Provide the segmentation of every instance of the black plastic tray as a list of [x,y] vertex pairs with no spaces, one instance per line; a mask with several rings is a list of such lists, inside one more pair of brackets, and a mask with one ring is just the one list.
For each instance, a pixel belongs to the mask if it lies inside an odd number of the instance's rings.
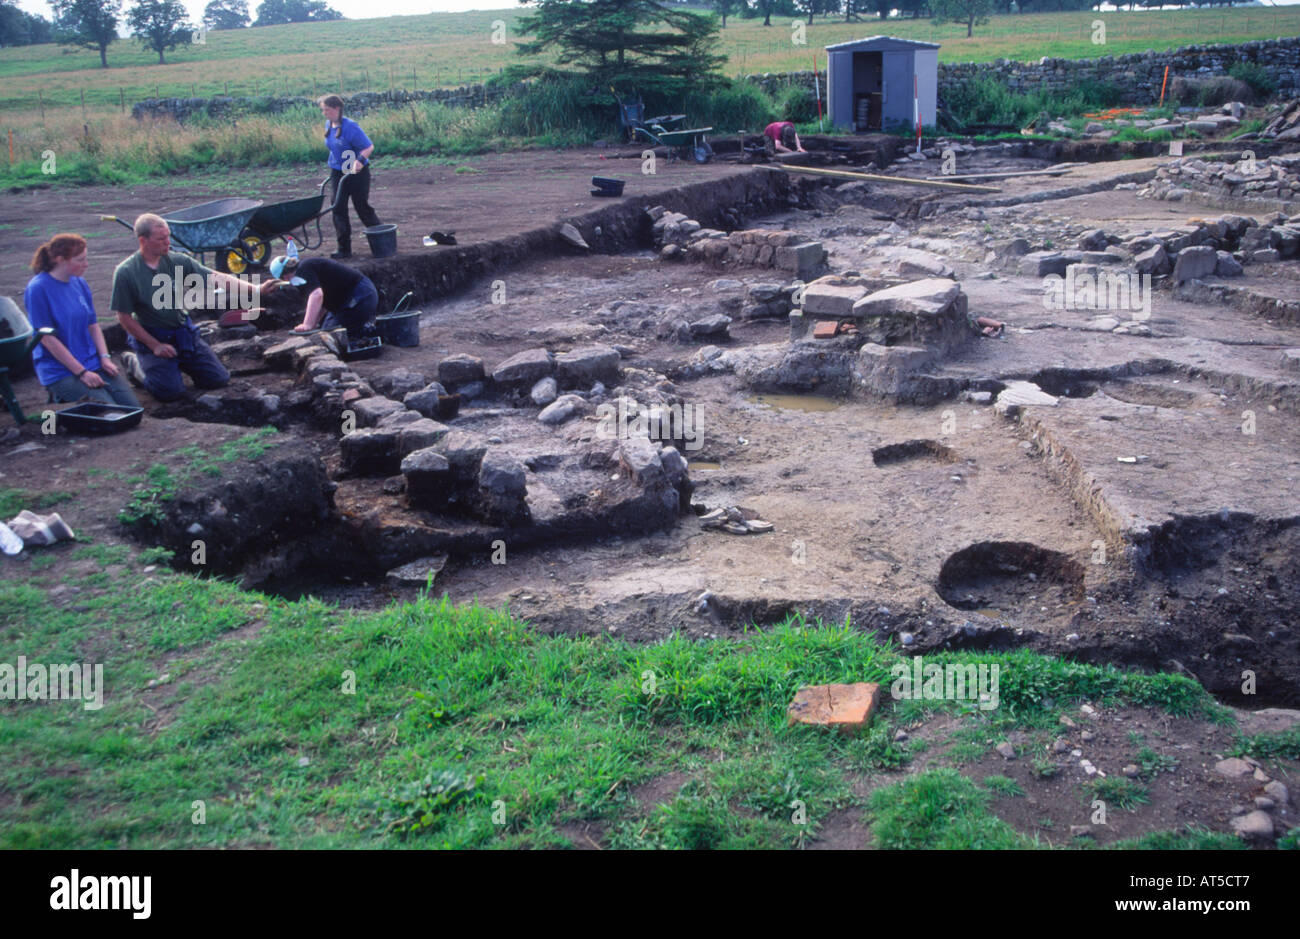
[[383,342],[381,337],[375,336],[348,342],[342,352],[341,357],[345,360],[353,360],[368,359],[377,357],[383,352]]
[[73,432],[100,434],[116,433],[136,427],[141,422],[144,408],[92,402],[84,402],[57,412],[56,420],[60,427]]

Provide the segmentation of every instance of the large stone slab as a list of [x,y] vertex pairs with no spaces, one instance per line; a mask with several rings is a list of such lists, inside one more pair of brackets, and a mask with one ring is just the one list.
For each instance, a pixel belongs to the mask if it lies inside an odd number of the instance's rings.
[[1026,381],[1008,381],[1004,389],[1000,392],[994,405],[996,412],[1008,416],[1016,416],[1024,406],[1057,406],[1058,398],[1043,391],[1037,384]]
[[620,355],[616,350],[608,346],[598,344],[577,348],[556,357],[556,378],[560,385],[567,388],[578,387],[587,388],[597,381],[613,383],[618,381],[619,373]]
[[555,359],[547,349],[538,348],[522,351],[500,363],[492,372],[493,380],[500,384],[532,384],[551,375],[555,369]]
[[855,303],[865,297],[869,291],[865,286],[845,284],[832,276],[816,280],[805,288],[802,308],[805,314],[816,314],[834,317],[843,317],[851,315]]
[[853,303],[852,314],[856,317],[902,313],[936,316],[951,306],[962,293],[960,286],[954,281],[944,278],[928,278],[874,292]]

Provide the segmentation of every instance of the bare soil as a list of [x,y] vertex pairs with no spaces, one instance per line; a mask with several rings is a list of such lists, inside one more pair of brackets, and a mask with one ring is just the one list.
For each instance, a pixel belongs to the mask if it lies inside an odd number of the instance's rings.
[[[901,224],[895,244],[933,251],[955,268],[973,312],[1007,322],[1003,339],[979,341],[935,370],[955,388],[987,388],[1015,378],[1034,380],[1061,400],[1011,421],[958,395],[929,405],[757,394],[732,373],[693,369],[699,346],[666,336],[663,322],[736,311],[747,284],[775,281],[774,272],[665,263],[650,251],[513,259],[449,298],[421,297],[421,344],[354,367],[370,381],[400,366],[435,376],[440,358],[470,352],[491,367],[517,352],[542,345],[556,352],[596,341],[620,347],[624,366],[660,375],[702,416],[703,446],[687,452],[698,510],[741,505],[774,524],[775,532],[741,537],[704,529],[689,512],[668,532],[511,550],[506,564],[493,564],[488,553],[453,558],[436,582],[453,600],[503,605],[542,631],[565,634],[606,632],[645,642],[673,633],[723,638],[800,613],[878,631],[916,649],[1029,647],[1092,661],[1185,671],[1225,700],[1247,707],[1300,705],[1300,489],[1300,392],[1278,364],[1281,349],[1299,345],[1297,323],[1159,294],[1146,337],[1091,331],[1088,312],[1045,310],[1040,282],[989,267],[986,251],[1022,231],[1035,246],[1073,247],[1079,232],[1095,226],[1118,232],[1166,227],[1211,210],[1148,201],[1108,185],[1155,168],[1154,158],[1088,165],[1065,179],[1002,180],[996,197],[942,196],[888,185],[804,194],[800,205],[745,224],[794,230],[823,240],[832,272],[883,270],[889,259],[865,239]],[[590,175],[625,176],[630,196],[668,198],[683,185],[766,171],[729,164],[660,163],[658,176],[641,177],[637,161],[586,150],[486,157],[461,174],[450,167],[378,172],[372,199],[384,220],[399,223],[401,258],[429,251],[418,242],[427,229],[455,230],[463,244],[507,238],[600,208],[586,192]],[[205,421],[192,403],[166,408],[146,399],[147,418],[135,432],[99,440],[42,436],[32,424],[0,444],[0,486],[76,492],[60,510],[73,527],[103,541],[126,539],[114,518],[131,493],[125,479],[186,443],[228,440],[247,428]],[[1201,770],[1154,779],[1151,804],[1131,813],[1113,811],[1104,841],[1191,821],[1217,830],[1253,794]],[[93,201],[125,213],[192,204],[210,196],[199,189],[144,187],[132,191],[50,190],[5,198],[0,225],[86,230]],[[1075,778],[1031,779],[1029,752],[1008,764],[994,753],[967,771],[1016,777],[1029,795],[998,799],[997,812],[1021,829],[1054,840],[1088,814]],[[1089,752],[1099,764],[1127,762],[1128,730],[1159,737],[1185,766],[1202,766],[1226,746],[1225,730],[1122,711],[1108,716]],[[271,585],[288,594],[311,593],[352,606],[374,607],[411,594],[376,580],[333,573]],[[1252,266],[1233,286],[1286,299],[1299,296],[1297,262]],[[89,279],[104,314],[111,264],[134,246],[121,228],[98,240]],[[753,350],[787,340],[786,323],[734,319],[726,347]],[[20,295],[24,263],[41,237],[23,235],[0,253],[0,290]],[[330,455],[336,437],[287,419],[284,444]],[[252,364],[235,379],[248,389],[287,395],[293,378]],[[520,459],[544,454],[561,438],[539,426],[503,442]],[[847,809],[828,824],[823,840],[840,847],[860,842],[861,822]],[[489,397],[466,403],[460,418],[489,433],[502,402]],[[1045,161],[971,157],[961,170],[1045,166]],[[40,411],[44,391],[30,377],[17,383],[24,408]],[[401,496],[375,487],[375,504],[406,513]],[[569,833],[574,841],[600,846],[600,828]],[[1242,670],[1258,675],[1257,694],[1241,695]],[[491,279],[504,281],[506,303],[493,303]],[[1253,412],[1257,430],[1242,435],[1245,411]],[[1124,547],[1137,543],[1146,552],[1137,564]],[[292,194],[287,186],[258,194],[270,199]]]

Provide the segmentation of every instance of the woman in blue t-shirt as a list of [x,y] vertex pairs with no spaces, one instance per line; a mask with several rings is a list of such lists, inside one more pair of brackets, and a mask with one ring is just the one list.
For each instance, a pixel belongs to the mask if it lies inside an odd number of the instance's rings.
[[35,252],[30,265],[35,275],[25,289],[24,302],[29,320],[34,329],[53,327],[56,333],[42,339],[32,353],[38,379],[56,403],[86,400],[137,407],[139,402],[118,368],[109,358],[104,337],[95,313],[91,291],[83,276],[88,266],[86,240],[77,234],[57,234]]
[[328,164],[331,171],[331,190],[334,206],[332,215],[336,231],[338,250],[330,256],[336,259],[351,257],[351,230],[347,203],[350,197],[363,224],[369,228],[382,224],[368,201],[371,179],[369,158],[374,149],[374,144],[356,122],[343,117],[344,100],[336,95],[327,95],[317,101],[326,120],[325,142],[329,152]]

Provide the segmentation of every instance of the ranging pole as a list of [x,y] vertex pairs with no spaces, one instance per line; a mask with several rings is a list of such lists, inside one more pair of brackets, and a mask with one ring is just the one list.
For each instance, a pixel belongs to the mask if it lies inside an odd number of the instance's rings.
[[814,56],[813,66],[815,87],[815,92],[817,100],[819,123],[819,131],[824,131],[822,108],[822,103],[820,95],[820,91],[818,73],[816,66],[816,56]]
[[916,132],[917,154],[920,154],[922,149],[922,129],[919,105],[918,79],[914,71],[914,120]]

